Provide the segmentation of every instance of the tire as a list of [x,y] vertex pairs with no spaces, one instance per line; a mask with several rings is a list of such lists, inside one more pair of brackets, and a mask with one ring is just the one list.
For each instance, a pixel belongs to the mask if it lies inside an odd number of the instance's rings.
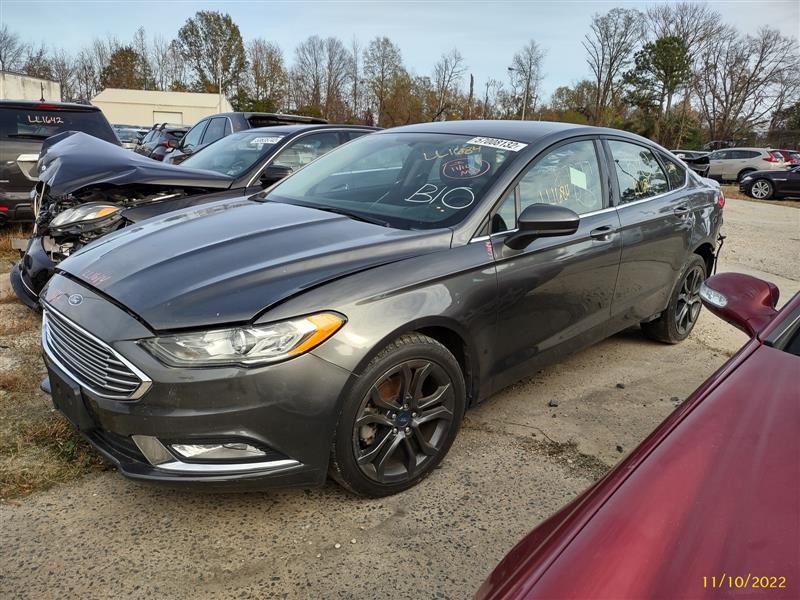
[[750,173],[755,172],[755,169],[745,169],[738,173],[736,180],[739,184],[743,178],[744,177]]
[[[381,350],[370,362],[349,393],[340,412],[331,452],[330,476],[353,494],[374,497],[388,496],[412,487],[429,474],[444,458],[456,436],[462,420],[466,403],[466,390],[463,374],[457,360],[442,344],[424,335],[413,333],[402,336]],[[411,393],[400,403],[404,390]]]
[[691,332],[701,311],[701,304],[699,296],[699,290],[707,275],[705,261],[699,255],[693,254],[686,265],[670,298],[669,304],[657,319],[641,324],[644,334],[651,339],[665,343],[673,344],[683,341]]
[[756,199],[763,200],[767,200],[773,197],[774,192],[774,188],[770,181],[762,178],[763,179],[758,179],[750,185],[749,195]]

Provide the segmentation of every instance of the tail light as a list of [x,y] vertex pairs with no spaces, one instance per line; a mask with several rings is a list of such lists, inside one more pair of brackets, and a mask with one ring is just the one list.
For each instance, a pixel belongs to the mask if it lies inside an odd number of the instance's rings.
[[726,200],[724,194],[724,192],[720,189],[717,200],[717,203],[720,208],[724,208]]
[[177,147],[177,142],[176,142],[172,140],[168,140],[160,143],[159,146],[166,148],[173,148]]
[[781,160],[777,158],[773,155],[769,154],[765,157],[763,157],[763,160],[767,162],[774,163],[781,162]]

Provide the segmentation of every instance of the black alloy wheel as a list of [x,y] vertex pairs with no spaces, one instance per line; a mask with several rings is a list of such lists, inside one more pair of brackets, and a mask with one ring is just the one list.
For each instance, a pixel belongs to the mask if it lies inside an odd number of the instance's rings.
[[677,300],[677,308],[675,312],[675,323],[676,329],[680,335],[687,336],[694,326],[700,313],[702,305],[700,297],[700,289],[705,279],[705,271],[701,265],[694,265],[691,269],[687,271],[683,279]]
[[459,364],[445,347],[429,337],[414,333],[403,336],[382,350],[370,363],[360,377],[342,411],[332,451],[331,475],[346,488],[358,494],[377,497],[396,493],[412,486],[431,472],[446,454],[459,429],[465,406],[465,384]]

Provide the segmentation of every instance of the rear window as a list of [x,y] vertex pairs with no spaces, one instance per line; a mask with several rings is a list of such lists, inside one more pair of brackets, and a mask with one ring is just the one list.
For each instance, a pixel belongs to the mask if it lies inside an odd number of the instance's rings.
[[769,154],[773,157],[781,161],[784,161],[784,157],[782,153],[777,151],[770,151]]
[[101,111],[71,111],[43,110],[15,108],[0,108],[0,137],[7,139],[26,139],[43,140],[51,136],[67,131],[80,131],[109,142],[118,143],[117,138]]

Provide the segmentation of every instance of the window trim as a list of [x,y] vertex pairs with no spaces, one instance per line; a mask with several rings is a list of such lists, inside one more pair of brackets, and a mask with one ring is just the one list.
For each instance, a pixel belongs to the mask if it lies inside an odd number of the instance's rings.
[[491,227],[491,220],[505,199],[508,192],[514,189],[515,199],[515,206],[518,218],[520,203],[519,195],[516,191],[521,180],[528,171],[551,152],[562,146],[578,142],[588,141],[593,143],[601,179],[601,189],[603,208],[579,215],[581,218],[599,213],[614,207],[612,201],[608,169],[605,158],[605,152],[601,142],[601,137],[596,134],[586,134],[559,140],[541,150],[524,165],[519,170],[510,184],[503,190],[495,204],[490,208],[479,226],[472,236],[469,243],[489,239],[493,236],[515,232],[518,228],[476,237],[486,223]]
[[[668,185],[670,185],[670,189],[669,193],[680,190],[686,187],[687,183],[689,166],[684,163],[683,165],[679,164],[675,165],[684,170],[684,176],[682,185],[673,189],[669,180],[669,174],[665,171],[667,171],[665,164],[668,161],[675,162],[662,152],[655,152],[657,161],[662,162],[662,168],[664,168],[667,179]],[[680,163],[681,161],[675,157],[676,160]]]

